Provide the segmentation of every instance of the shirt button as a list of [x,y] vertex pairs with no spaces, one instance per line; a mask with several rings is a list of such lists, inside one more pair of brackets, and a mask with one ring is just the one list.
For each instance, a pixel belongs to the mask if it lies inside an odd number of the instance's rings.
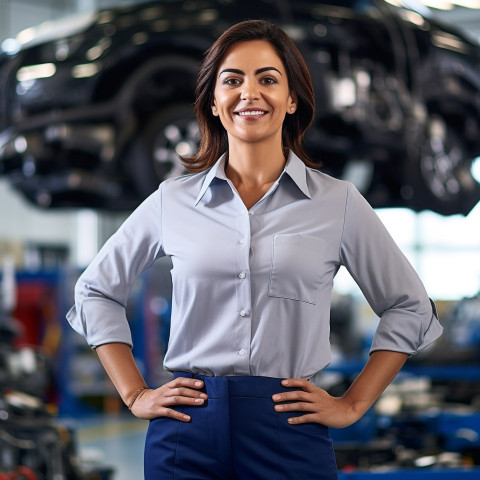
[[245,244],[246,243],[246,239],[244,238],[243,238],[239,240],[240,245],[241,244]]
[[240,349],[238,352],[238,353],[240,356],[244,356],[246,354],[246,350],[244,349]]
[[239,272],[238,278],[243,279],[246,277],[246,273],[245,272],[241,272],[240,274]]
[[245,311],[247,310],[243,309],[241,310],[240,310],[239,314],[241,315],[239,316],[245,317],[247,312]]

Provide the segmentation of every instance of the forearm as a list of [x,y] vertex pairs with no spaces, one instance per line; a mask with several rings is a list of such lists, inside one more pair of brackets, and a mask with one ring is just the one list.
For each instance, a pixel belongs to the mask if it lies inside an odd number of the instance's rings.
[[370,355],[369,359],[364,368],[344,395],[342,399],[348,403],[359,418],[372,406],[386,388],[396,376],[403,366],[409,355],[400,352],[384,351],[375,351]]
[[109,343],[97,347],[96,351],[103,366],[122,399],[127,405],[131,402],[140,388],[146,385],[145,381],[137,367],[130,346],[123,343]]

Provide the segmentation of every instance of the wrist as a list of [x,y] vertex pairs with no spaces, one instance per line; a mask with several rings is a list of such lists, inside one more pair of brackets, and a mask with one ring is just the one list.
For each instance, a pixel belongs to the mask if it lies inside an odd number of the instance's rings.
[[348,390],[341,398],[341,402],[343,403],[345,411],[348,417],[354,422],[361,418],[369,409],[373,403],[367,400],[354,399],[352,395],[349,395]]
[[131,410],[134,404],[140,396],[142,396],[149,387],[145,385],[144,385],[140,387],[130,396],[129,401],[125,402],[129,410]]

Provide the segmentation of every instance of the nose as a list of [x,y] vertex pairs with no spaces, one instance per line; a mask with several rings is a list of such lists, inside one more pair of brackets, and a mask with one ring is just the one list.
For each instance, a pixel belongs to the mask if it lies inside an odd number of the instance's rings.
[[243,88],[241,92],[241,98],[242,100],[251,101],[255,100],[259,98],[259,94],[258,87],[255,81],[245,81],[243,85]]

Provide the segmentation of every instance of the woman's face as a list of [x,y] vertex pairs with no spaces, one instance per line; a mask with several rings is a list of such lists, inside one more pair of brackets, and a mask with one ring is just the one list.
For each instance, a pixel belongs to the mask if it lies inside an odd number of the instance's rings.
[[214,93],[214,104],[212,108],[213,114],[219,117],[228,134],[230,144],[235,141],[248,142],[255,142],[269,140],[281,142],[282,126],[286,114],[293,114],[297,106],[289,90],[288,79],[283,63],[270,43],[262,40],[237,42],[228,49],[218,69]]

